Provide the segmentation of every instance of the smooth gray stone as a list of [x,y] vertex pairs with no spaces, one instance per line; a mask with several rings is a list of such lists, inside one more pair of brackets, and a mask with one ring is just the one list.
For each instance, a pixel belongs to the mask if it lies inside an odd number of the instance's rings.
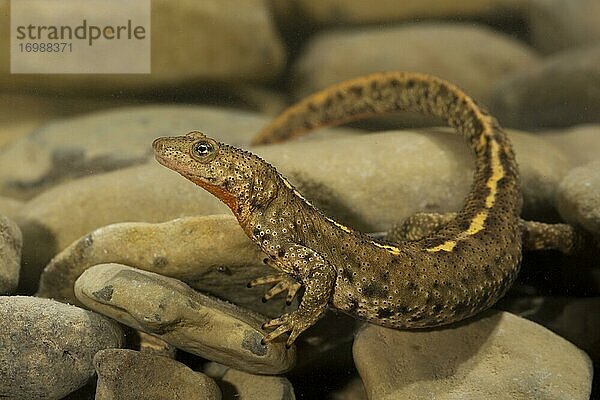
[[289,380],[281,376],[268,376],[251,374],[231,368],[224,375],[221,380],[224,397],[239,400],[253,400],[257,399],[266,400],[295,400],[295,396],[293,388]]
[[570,160],[572,167],[578,167],[598,159],[600,152],[600,124],[583,124],[570,127],[565,129],[546,131],[540,137],[558,147]]
[[534,47],[546,53],[553,53],[564,49],[581,47],[600,41],[600,3],[596,0],[528,0],[523,2],[527,11],[528,29],[528,38]]
[[564,178],[560,184],[557,193],[557,204],[562,217],[567,221],[572,224],[584,227],[598,238],[600,238],[600,161],[594,161],[585,165],[571,170]]
[[124,345],[124,334],[119,324],[101,315],[53,300],[19,296],[0,296],[0,320],[2,324],[0,331],[0,397],[28,400],[39,399],[59,399],[84,386],[95,373],[92,361],[94,355],[97,351],[108,348],[118,348]]
[[503,301],[503,309],[544,326],[582,349],[596,362],[600,361],[600,335],[594,333],[600,324],[600,297],[562,297],[548,296],[546,297],[510,297]]
[[[206,106],[172,105],[145,105],[115,108],[62,119],[57,119],[45,124],[0,148],[0,194],[22,199],[29,199],[56,185],[76,179],[104,173],[144,163],[153,160],[152,142],[155,138],[163,136],[183,135],[191,131],[200,130],[231,145],[247,147],[253,135],[269,122],[270,117],[245,111]],[[357,132],[349,129],[326,130],[321,135]]]
[[441,400],[469,399],[526,400],[532,399],[557,400],[589,400],[593,373],[592,363],[585,353],[566,340],[537,324],[509,313],[491,310],[476,317],[457,324],[430,330],[393,330],[366,323],[356,336],[353,351],[355,362],[369,398],[382,400],[435,398]]
[[534,50],[522,42],[484,26],[472,23],[440,22],[420,22],[395,25],[321,31],[310,39],[294,66],[296,97],[300,98],[330,85],[352,78],[383,71],[417,71],[438,76],[458,85],[481,104],[487,105],[495,83],[511,72],[532,67],[540,61]]
[[22,239],[21,233],[17,225],[10,219],[0,214],[0,295],[14,293],[17,288],[19,278],[21,257]]
[[196,372],[181,363],[166,357],[141,353],[136,351],[123,349],[108,349],[97,352],[94,358],[94,363],[98,378],[95,400],[135,400],[139,399],[150,400],[174,399],[205,400],[221,400],[221,393],[216,383],[210,378],[200,372]]
[[501,124],[507,127],[526,129],[539,129],[543,127],[565,127],[577,124],[600,122],[600,43],[590,47],[571,49],[551,55],[537,65],[509,74],[495,85],[489,107],[493,115],[497,117]]

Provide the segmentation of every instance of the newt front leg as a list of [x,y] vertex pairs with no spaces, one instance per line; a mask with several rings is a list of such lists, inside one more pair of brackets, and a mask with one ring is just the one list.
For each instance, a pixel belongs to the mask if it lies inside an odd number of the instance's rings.
[[297,310],[265,323],[263,328],[277,328],[265,336],[263,343],[269,342],[286,332],[291,332],[285,345],[290,346],[302,332],[314,324],[323,315],[332,296],[335,280],[335,271],[323,257],[314,251],[306,247],[298,245],[291,245],[279,261],[284,270],[293,272],[299,279],[305,287],[305,292]]

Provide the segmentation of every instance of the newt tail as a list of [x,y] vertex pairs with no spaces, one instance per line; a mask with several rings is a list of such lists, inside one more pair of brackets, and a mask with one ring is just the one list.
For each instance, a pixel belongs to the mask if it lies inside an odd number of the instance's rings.
[[286,111],[259,134],[253,143],[267,143],[285,140],[325,125],[334,125],[374,115],[403,110],[415,111],[440,117],[462,134],[475,155],[475,169],[472,187],[461,210],[434,232],[416,240],[405,240],[395,243],[374,240],[325,216],[301,196],[298,191],[270,165],[255,155],[211,139],[197,131],[184,136],[158,139],[153,144],[158,161],[208,190],[229,206],[246,233],[269,256],[270,264],[281,274],[254,281],[255,284],[280,282],[268,294],[288,289],[292,295],[301,283],[305,291],[298,309],[266,324],[266,328],[276,328],[264,337],[267,342],[289,331],[288,344],[292,343],[299,334],[317,321],[329,305],[361,319],[392,328],[419,328],[439,326],[467,318],[493,305],[508,289],[516,277],[520,265],[523,230],[519,218],[522,202],[517,164],[509,139],[495,120],[457,87],[439,78],[417,73],[391,72],[371,75],[345,82],[311,95]]

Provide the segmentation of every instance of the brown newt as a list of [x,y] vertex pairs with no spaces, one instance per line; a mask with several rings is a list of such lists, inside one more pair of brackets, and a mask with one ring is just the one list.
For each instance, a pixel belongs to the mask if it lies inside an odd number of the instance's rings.
[[254,280],[251,285],[275,283],[266,298],[287,290],[289,300],[302,285],[305,289],[298,309],[266,323],[264,328],[276,328],[265,336],[265,343],[289,331],[288,344],[293,343],[300,333],[315,323],[330,305],[346,313],[379,325],[398,329],[434,327],[462,320],[488,308],[502,297],[515,279],[519,270],[523,239],[533,247],[569,247],[558,238],[543,239],[550,230],[558,237],[572,230],[551,230],[544,224],[528,225],[519,219],[522,201],[517,164],[510,141],[495,119],[456,86],[439,78],[417,73],[392,72],[371,75],[347,81],[311,95],[286,111],[260,132],[254,143],[281,141],[325,125],[334,125],[382,113],[409,110],[440,117],[462,135],[475,155],[475,167],[473,184],[461,210],[451,215],[424,214],[411,219],[394,243],[374,239],[327,217],[306,200],[274,167],[251,153],[217,141],[199,132],[191,132],[185,136],[158,138],[153,143],[157,161],[207,190],[229,206],[247,235],[269,256],[269,262],[280,274]]

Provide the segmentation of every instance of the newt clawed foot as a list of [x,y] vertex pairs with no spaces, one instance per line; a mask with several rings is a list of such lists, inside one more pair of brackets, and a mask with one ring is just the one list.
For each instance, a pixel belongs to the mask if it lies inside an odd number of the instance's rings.
[[289,348],[300,334],[315,323],[320,318],[320,313],[311,313],[306,310],[299,309],[291,313],[285,314],[278,318],[272,320],[266,323],[262,327],[263,329],[276,328],[275,330],[265,335],[261,342],[263,345],[275,339],[286,332],[291,332],[286,342],[286,347]]

